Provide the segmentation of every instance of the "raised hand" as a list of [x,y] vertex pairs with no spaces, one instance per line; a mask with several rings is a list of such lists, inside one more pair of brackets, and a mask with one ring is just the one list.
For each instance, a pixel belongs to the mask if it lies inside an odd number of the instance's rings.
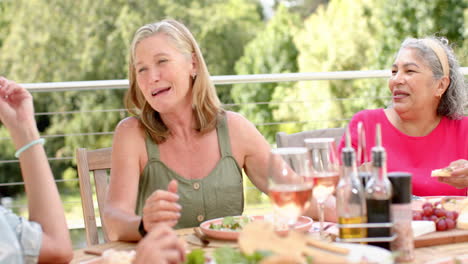
[[180,217],[180,212],[182,208],[177,202],[179,198],[177,193],[177,189],[178,185],[176,180],[173,180],[169,183],[167,191],[163,190],[158,190],[152,193],[147,199],[144,206],[143,211],[143,221],[144,227],[147,232],[151,231],[155,226],[162,223],[166,224],[171,227],[176,225],[178,220]]
[[34,116],[34,110],[32,97],[30,93],[23,87],[14,82],[3,77],[0,77],[0,120],[9,131],[15,144],[16,148],[18,148],[31,141],[39,137]]

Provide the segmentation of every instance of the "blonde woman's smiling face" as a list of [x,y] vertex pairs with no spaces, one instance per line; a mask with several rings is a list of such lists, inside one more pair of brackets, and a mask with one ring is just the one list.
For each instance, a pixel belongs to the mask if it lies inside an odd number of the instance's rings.
[[419,57],[416,50],[411,48],[405,48],[400,50],[394,63],[392,66],[392,75],[389,80],[388,84],[392,95],[394,108],[397,113],[403,113],[433,110],[437,109],[438,102],[437,93],[436,94],[438,82],[433,78],[433,73],[427,63]]
[[191,57],[184,54],[178,50],[171,39],[163,33],[158,33],[140,41],[136,46],[134,55],[136,80],[139,87],[145,98],[156,111],[162,114],[176,111],[181,107],[191,106],[191,90],[190,77],[194,69]]

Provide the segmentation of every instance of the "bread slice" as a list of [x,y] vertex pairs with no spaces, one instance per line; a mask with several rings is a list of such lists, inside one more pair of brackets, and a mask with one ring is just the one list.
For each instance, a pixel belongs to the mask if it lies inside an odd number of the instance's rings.
[[450,168],[443,168],[441,169],[437,169],[432,171],[431,173],[431,177],[450,177],[452,172],[452,169]]

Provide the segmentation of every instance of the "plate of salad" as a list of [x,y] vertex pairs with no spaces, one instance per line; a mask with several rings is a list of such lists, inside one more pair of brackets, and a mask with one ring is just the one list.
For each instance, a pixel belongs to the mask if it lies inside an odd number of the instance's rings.
[[[264,216],[258,215],[256,216],[231,216],[209,220],[206,221],[200,224],[200,228],[204,234],[212,238],[224,240],[237,240],[240,233],[245,225],[256,220],[262,220],[271,221],[271,219]],[[297,222],[294,227],[295,230],[303,231],[307,231],[311,228],[313,221],[312,219],[306,216],[302,216],[298,218]],[[287,229],[277,231],[280,233],[286,233]]]

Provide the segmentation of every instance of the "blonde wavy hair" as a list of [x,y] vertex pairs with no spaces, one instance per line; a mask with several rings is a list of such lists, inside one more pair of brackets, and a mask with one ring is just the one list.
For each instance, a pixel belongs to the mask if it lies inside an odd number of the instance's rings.
[[124,103],[129,113],[138,117],[142,125],[153,141],[157,144],[163,143],[169,137],[170,132],[157,111],[152,108],[143,95],[136,81],[135,56],[136,46],[143,40],[157,34],[165,34],[174,44],[177,50],[190,58],[193,53],[197,62],[197,70],[196,75],[190,82],[192,86],[192,107],[195,120],[195,129],[203,134],[216,128],[218,118],[224,111],[222,108],[214,86],[211,81],[209,73],[200,49],[195,39],[186,26],[176,20],[166,19],[161,21],[145,25],[139,28],[136,32],[131,43],[129,61],[129,88],[125,96]]

